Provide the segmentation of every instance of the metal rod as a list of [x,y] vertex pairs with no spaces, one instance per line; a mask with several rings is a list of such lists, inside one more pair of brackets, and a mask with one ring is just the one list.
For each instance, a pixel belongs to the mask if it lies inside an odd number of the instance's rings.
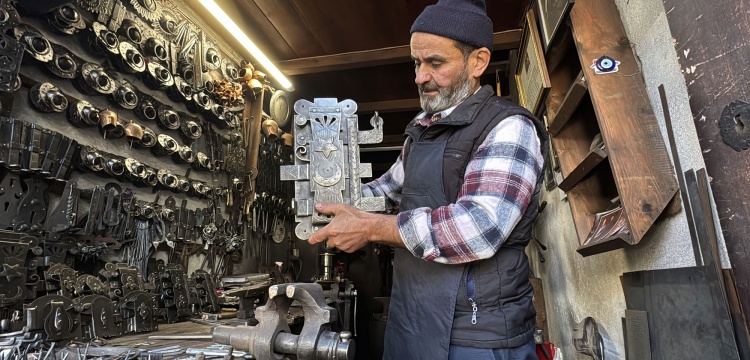
[[207,335],[157,335],[149,336],[148,339],[153,340],[210,340],[214,337],[209,334]]

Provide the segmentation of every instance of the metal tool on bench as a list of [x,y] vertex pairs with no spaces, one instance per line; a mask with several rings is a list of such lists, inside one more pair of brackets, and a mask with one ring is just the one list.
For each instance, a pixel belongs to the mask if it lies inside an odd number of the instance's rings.
[[[260,323],[256,326],[219,326],[214,329],[213,340],[218,343],[231,345],[235,349],[247,351],[258,359],[278,359],[287,358],[286,355],[296,355],[297,360],[348,360],[354,358],[355,345],[349,332],[338,333],[331,331],[331,324],[337,322],[338,314],[336,310],[326,305],[322,288],[319,284],[303,283],[272,285],[269,290],[269,299],[265,306],[256,309],[256,318]],[[291,334],[286,318],[291,304],[295,300],[303,307],[305,322],[300,335]]]

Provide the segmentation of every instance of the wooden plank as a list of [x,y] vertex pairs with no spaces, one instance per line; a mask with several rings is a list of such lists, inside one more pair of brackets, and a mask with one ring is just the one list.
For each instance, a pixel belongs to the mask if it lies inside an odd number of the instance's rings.
[[326,53],[319,40],[315,36],[315,34],[310,32],[305,23],[294,7],[290,0],[252,0],[273,26],[284,39],[287,44],[300,56],[311,56]]
[[599,148],[594,148],[568,176],[564,178],[562,182],[557,186],[562,190],[567,192],[571,189],[596,167],[600,163],[607,158],[607,152]]
[[571,214],[573,218],[580,245],[586,239],[592,228],[596,214],[612,207],[611,200],[617,196],[617,192],[611,172],[610,166],[605,162],[567,193],[571,210]]
[[[409,45],[396,46],[369,50],[348,52],[330,55],[307,57],[278,62],[277,65],[283,72],[289,75],[297,75],[340,70],[402,63],[411,61]],[[493,37],[494,43],[494,50],[505,50],[518,47],[520,41],[521,33],[521,29],[516,29],[495,33]]]
[[[570,14],[574,39],[602,134],[609,154],[609,159],[631,232],[636,243],[641,240],[668,204],[678,189],[671,163],[650,103],[642,75],[637,75],[640,71],[623,26],[614,0],[581,0],[576,2]],[[587,65],[604,54],[620,61],[619,74],[598,75]]]
[[599,133],[600,131],[597,125],[596,117],[590,101],[586,100],[573,115],[567,126],[562,129],[556,136],[552,137],[552,141],[557,152],[563,178],[568,177],[579,165],[584,158],[589,154],[592,141]]
[[383,113],[419,110],[421,107],[419,98],[414,98],[412,99],[390,100],[386,101],[366,102],[357,104],[357,111],[359,114],[377,111]]
[[[744,71],[737,71],[738,64],[747,64],[750,60],[750,47],[746,46],[750,25],[745,2],[711,2],[711,7],[698,2],[665,0],[664,5],[678,60],[683,71],[694,123],[708,174],[712,179],[711,184],[723,235],[736,280],[736,289],[744,311],[750,309],[750,234],[747,230],[746,219],[750,218],[750,176],[750,157],[747,150],[738,152],[732,149],[723,142],[717,123],[725,106],[733,101],[740,99],[746,101],[750,90],[750,74]],[[750,327],[750,319],[745,315],[745,325]],[[742,119],[747,127],[748,119]]]
[[548,112],[550,118],[548,131],[554,135],[558,133],[561,128],[565,125],[577,108],[588,91],[585,79],[582,72],[581,72],[569,87],[564,97],[558,106],[554,109],[550,108],[550,104],[548,101]]

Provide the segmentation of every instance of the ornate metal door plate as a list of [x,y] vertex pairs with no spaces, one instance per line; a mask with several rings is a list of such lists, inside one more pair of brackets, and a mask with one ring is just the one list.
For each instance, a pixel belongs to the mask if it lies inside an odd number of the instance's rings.
[[352,100],[339,101],[334,98],[316,98],[313,102],[298,100],[294,106],[295,165],[281,166],[281,180],[295,180],[295,221],[299,223],[294,231],[299,239],[307,239],[323,225],[331,221],[332,217],[315,212],[314,205],[321,203],[344,203],[368,212],[385,211],[385,199],[381,197],[362,197],[360,178],[372,177],[372,168],[370,163],[360,164],[359,145],[379,143],[383,138],[383,121],[376,112],[370,121],[374,129],[360,132],[358,128],[357,104]]

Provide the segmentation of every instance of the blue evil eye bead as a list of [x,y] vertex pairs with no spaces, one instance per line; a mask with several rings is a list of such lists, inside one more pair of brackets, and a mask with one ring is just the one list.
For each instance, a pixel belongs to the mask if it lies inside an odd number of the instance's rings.
[[612,58],[607,56],[602,56],[596,60],[595,65],[597,69],[601,72],[610,72],[615,70],[617,66],[617,62]]

